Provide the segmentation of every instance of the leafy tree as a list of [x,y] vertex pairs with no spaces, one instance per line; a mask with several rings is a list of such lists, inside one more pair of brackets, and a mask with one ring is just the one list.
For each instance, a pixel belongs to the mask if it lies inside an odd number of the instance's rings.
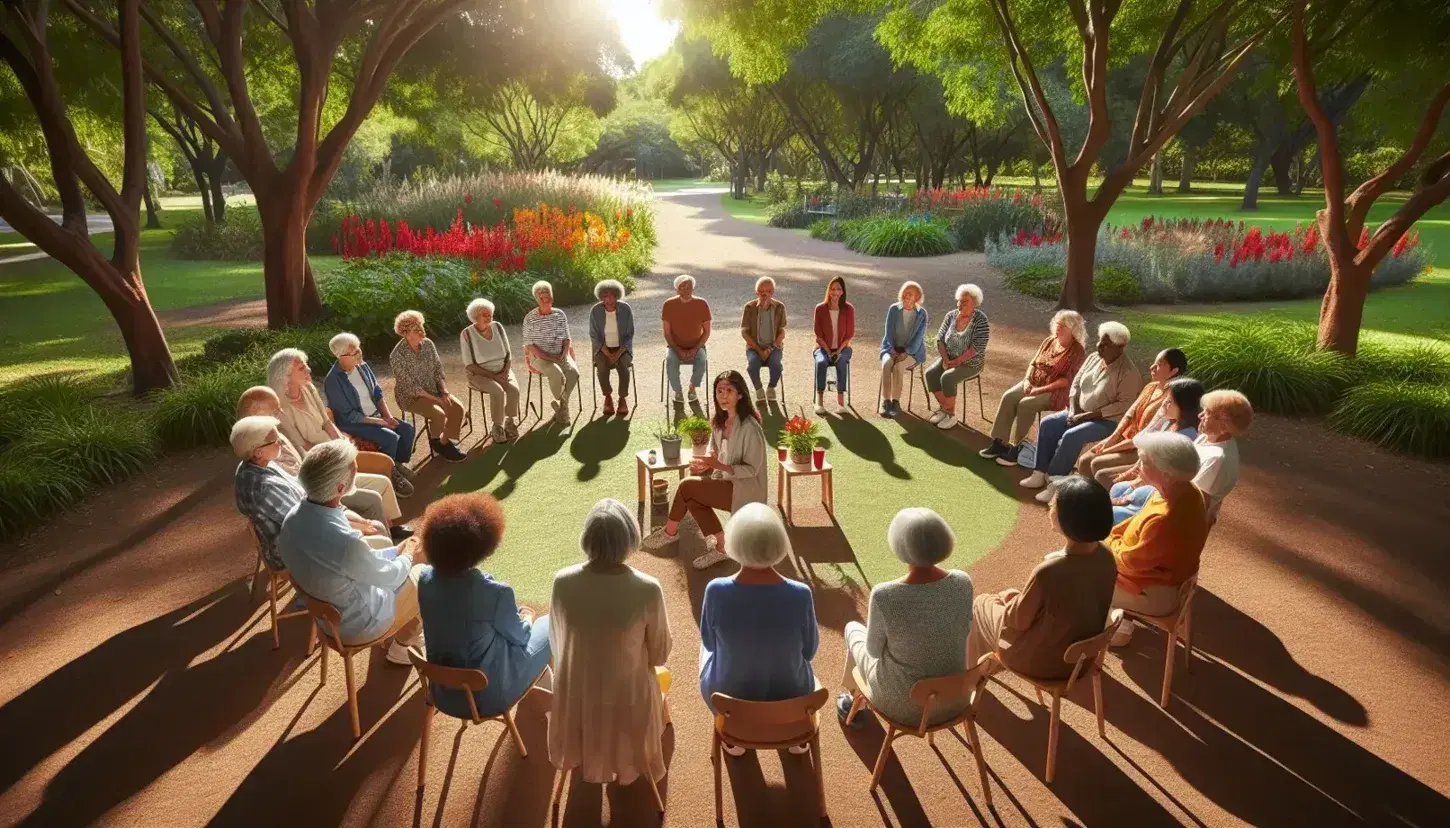
[[[496,86],[483,95],[478,107],[462,119],[466,130],[508,161],[515,170],[535,170],[576,161],[591,152],[597,144],[601,129],[600,119],[590,104],[606,111],[613,108],[613,84],[591,84],[587,77],[581,77],[562,90],[532,89],[524,80],[512,79]],[[587,102],[591,90],[595,93],[595,101]]]
[[[117,188],[82,142],[58,81],[57,53],[52,50],[50,8],[46,0],[7,0],[0,8],[0,58],[26,99],[42,134],[62,212],[60,223],[55,222],[5,180],[0,178],[0,217],[41,249],[81,277],[98,294],[118,325],[130,355],[133,390],[138,394],[171,386],[179,379],[165,336],[147,296],[140,268],[140,204],[147,185],[145,82],[142,75],[140,0],[119,0],[114,28],[119,46],[122,150],[121,185]],[[114,228],[109,259],[97,248],[88,232],[86,191],[109,216]]]
[[770,157],[792,133],[784,113],[770,91],[759,85],[751,86],[733,75],[725,62],[714,55],[707,43],[687,41],[679,45],[683,62],[670,96],[679,116],[670,133],[681,146],[702,141],[715,148],[729,165],[733,196],[743,199],[751,166],[759,159]]
[[703,172],[671,136],[671,122],[673,114],[665,100],[656,98],[636,98],[630,90],[627,99],[604,119],[602,132],[596,147],[581,164],[586,171],[609,174],[632,172],[640,178],[680,177]]

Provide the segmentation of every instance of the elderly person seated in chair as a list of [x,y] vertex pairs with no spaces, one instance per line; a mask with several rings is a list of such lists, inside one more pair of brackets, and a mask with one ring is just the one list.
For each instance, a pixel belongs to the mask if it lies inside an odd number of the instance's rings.
[[394,460],[397,471],[403,469],[411,458],[416,434],[415,426],[392,415],[384,398],[384,392],[371,368],[364,359],[359,338],[352,333],[339,333],[330,340],[329,349],[336,358],[324,381],[324,394],[338,429],[344,433],[358,439],[369,441]]
[[[237,510],[252,522],[260,541],[263,558],[272,569],[278,570],[286,568],[276,549],[278,535],[288,514],[305,499],[305,492],[297,479],[279,466],[278,460],[282,447],[277,419],[267,416],[249,416],[238,420],[231,430],[230,443],[240,461],[234,475],[234,493]],[[373,547],[387,547],[393,545],[385,524],[365,519],[353,512],[345,511],[344,517],[349,526],[359,531]]]
[[925,334],[929,321],[929,314],[923,305],[924,295],[921,287],[916,281],[906,281],[899,288],[898,302],[888,308],[879,354],[881,369],[880,389],[881,401],[879,414],[884,417],[895,417],[901,413],[900,396],[905,391],[908,371],[926,361]]
[[[281,431],[302,455],[314,445],[336,439],[346,439],[356,442],[350,435],[343,434],[335,425],[332,411],[327,407],[313,382],[306,354],[299,349],[285,348],[273,354],[268,363],[267,384],[275,393],[278,405],[277,413],[259,410],[248,413],[277,416],[281,422]],[[412,495],[414,474],[407,466],[396,464],[390,456],[359,446],[359,467],[362,472],[388,477],[397,496],[405,498]]]
[[[603,398],[602,414],[607,417],[618,413],[621,418],[629,414],[628,402],[630,374],[633,356],[634,324],[631,305],[623,301],[625,293],[624,284],[609,278],[598,283],[595,288],[595,295],[598,301],[590,310],[590,333],[593,356],[592,361]],[[619,406],[614,405],[611,372],[618,374]]]
[[336,440],[315,446],[304,459],[299,481],[307,497],[284,520],[277,542],[279,554],[299,591],[336,607],[340,616],[339,636],[345,646],[390,639],[386,660],[405,666],[410,664],[407,648],[424,646],[413,564],[423,562],[423,551],[411,538],[400,546],[377,548],[365,540],[362,532],[350,525],[340,500],[354,485],[357,449],[348,441]]
[[520,412],[520,390],[512,365],[511,347],[503,325],[494,319],[495,305],[487,298],[475,298],[466,307],[466,315],[472,324],[460,331],[459,341],[462,358],[470,386],[488,399],[489,415],[493,421],[492,438],[495,443],[510,443],[518,439]]
[[463,462],[467,456],[457,445],[465,415],[463,403],[447,391],[443,365],[435,344],[426,334],[423,314],[415,310],[406,310],[396,315],[393,329],[400,339],[391,352],[389,361],[394,380],[395,399],[401,410],[412,413],[426,421],[430,446],[434,453],[450,462]]
[[[749,701],[780,701],[810,694],[817,686],[811,663],[820,642],[811,589],[806,584],[783,577],[775,569],[791,552],[790,541],[778,512],[764,503],[750,503],[732,516],[725,529],[729,557],[742,567],[734,576],[713,579],[706,587],[700,612],[700,690],[708,706],[714,692]],[[743,755],[745,749],[728,746],[724,749],[733,756]],[[790,748],[791,753],[806,753],[808,744]]]
[[925,385],[936,397],[939,407],[928,420],[944,430],[957,426],[956,405],[958,386],[979,375],[984,364],[990,332],[987,316],[980,308],[983,297],[981,289],[972,283],[958,286],[955,296],[957,307],[947,313],[937,335],[938,357],[925,372]]
[[711,332],[711,308],[705,300],[694,295],[696,283],[694,276],[683,274],[674,279],[673,285],[677,295],[662,303],[661,313],[662,333],[667,345],[666,360],[666,377],[676,405],[685,402],[680,374],[682,364],[691,364],[691,376],[689,384],[689,401],[698,402],[698,388],[705,380],[708,356],[706,348]]
[[[747,372],[754,390],[757,402],[775,401],[782,374],[783,345],[787,323],[786,307],[774,297],[777,285],[772,277],[764,276],[757,279],[754,290],[756,298],[746,303],[742,312],[740,331],[746,345]],[[762,366],[768,368],[768,388],[763,389],[760,374]]]
[[1051,482],[1069,475],[1086,445],[1109,436],[1115,429],[1117,421],[1130,407],[1141,389],[1142,379],[1136,367],[1125,352],[1131,335],[1127,327],[1117,322],[1106,322],[1099,326],[1097,351],[1085,361],[1070,385],[1068,409],[1045,417],[1041,422],[1034,472],[1018,484],[1028,488],[1044,488],[1036,497],[1038,502],[1047,503],[1051,497]]
[[1075,311],[1065,310],[1054,314],[1049,325],[1049,336],[1041,343],[1022,380],[1002,394],[993,424],[992,443],[978,454],[982,457],[994,460],[999,466],[1012,467],[1018,465],[1021,444],[1032,427],[1034,418],[1046,411],[1059,411],[1068,407],[1070,386],[1085,358],[1086,324],[1082,316]]
[[[1192,482],[1200,467],[1199,456],[1192,440],[1180,434],[1168,432],[1144,432],[1135,437],[1143,482],[1156,489],[1137,514],[1114,527],[1106,542],[1115,559],[1118,573],[1113,606],[1152,616],[1167,615],[1177,607],[1179,587],[1199,570],[1199,560],[1210,527],[1204,495]],[[1133,626],[1125,624],[1114,635],[1113,646],[1126,645],[1131,635]]]
[[[412,531],[401,524],[401,510],[392,481],[387,474],[367,473],[362,471],[365,455],[369,455],[378,468],[390,469],[393,464],[386,456],[373,452],[360,452],[356,490],[343,498],[343,505],[366,520],[381,522],[390,527],[391,538],[401,540],[412,535]],[[279,418],[281,407],[278,395],[269,386],[254,386],[243,392],[238,401],[237,419],[255,416]],[[278,426],[279,454],[273,462],[294,479],[300,472],[303,456],[286,433],[285,422]]]
[[[1236,439],[1250,429],[1253,417],[1252,405],[1242,393],[1232,390],[1218,390],[1202,395],[1195,411],[1170,399],[1165,409],[1183,408],[1182,413],[1176,415],[1179,423],[1196,416],[1197,432],[1187,427],[1174,427],[1178,433],[1192,437],[1200,462],[1199,470],[1192,480],[1204,495],[1210,522],[1215,523],[1223,500],[1233,489],[1239,477],[1239,452]],[[1113,500],[1115,523],[1124,521],[1138,513],[1155,490],[1141,479],[1140,466],[1136,465],[1123,473],[1114,481],[1110,491]],[[1179,382],[1197,382],[1185,378],[1170,383],[1170,387]]]
[[532,294],[538,306],[525,315],[522,325],[524,348],[528,364],[547,381],[554,399],[552,403],[555,421],[561,425],[570,421],[569,399],[579,380],[579,371],[572,352],[567,316],[563,310],[554,306],[554,294],[550,282],[539,280],[533,285]]
[[[531,610],[518,608],[513,588],[476,568],[499,548],[505,524],[502,506],[492,496],[481,492],[449,495],[429,505],[425,513],[420,539],[431,564],[421,568],[417,581],[418,597],[430,662],[441,666],[481,670],[488,679],[486,688],[474,695],[479,716],[493,716],[510,709],[548,668],[550,658],[548,615],[535,619]],[[460,689],[431,685],[436,707],[460,719],[472,717],[465,695]]]
[[967,652],[967,664],[973,665],[991,650],[1013,671],[1038,679],[1066,679],[1074,667],[1063,659],[1068,646],[1102,632],[1110,609],[1117,576],[1114,558],[1102,542],[1112,531],[1112,512],[1106,491],[1095,481],[1075,475],[1060,483],[1049,506],[1049,521],[1066,542],[1062,549],[1048,554],[1030,574],[1024,588],[978,596],[973,605],[973,620]]
[[1168,383],[1182,377],[1187,368],[1187,358],[1180,349],[1171,348],[1160,352],[1149,367],[1149,382],[1145,384],[1133,404],[1120,419],[1112,434],[1102,440],[1089,444],[1079,457],[1076,466],[1077,474],[1095,479],[1105,486],[1110,485],[1113,477],[1134,465],[1136,461],[1136,452],[1131,439],[1143,430],[1164,430],[1165,423],[1160,413],[1168,398]]
[[579,544],[587,562],[562,569],[554,577],[550,618],[550,644],[554,659],[553,699],[548,731],[549,759],[560,770],[577,769],[585,782],[599,784],[615,780],[626,786],[645,773],[653,780],[662,779],[666,770],[662,736],[669,719],[662,693],[667,692],[671,675],[663,667],[673,646],[660,581],[627,565],[625,561],[640,545],[641,536],[633,509],[611,498],[597,502],[585,518]]
[[[888,526],[887,541],[892,553],[909,568],[905,577],[876,585],[871,591],[866,625],[848,621],[844,631],[846,659],[843,681],[849,692],[866,692],[873,705],[894,721],[917,723],[923,711],[909,696],[916,681],[965,672],[966,650],[972,619],[973,583],[968,573],[939,567],[952,553],[956,536],[943,518],[932,510],[918,507],[900,510]],[[948,720],[961,713],[962,706],[932,706],[932,724]],[[844,721],[851,709],[854,695],[848,692],[838,697],[838,716]],[[858,687],[852,669],[857,667],[868,687]]]

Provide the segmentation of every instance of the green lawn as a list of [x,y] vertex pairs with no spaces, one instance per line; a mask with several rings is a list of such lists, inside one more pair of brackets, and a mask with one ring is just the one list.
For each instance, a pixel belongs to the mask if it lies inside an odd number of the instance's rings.
[[[810,564],[814,576],[834,586],[850,581],[866,592],[870,586],[902,575],[904,568],[886,547],[885,528],[899,508],[922,505],[939,511],[957,531],[957,548],[948,565],[966,568],[1003,540],[1015,520],[1019,502],[1004,488],[1016,486],[966,445],[919,420],[826,419],[823,430],[834,471],[837,528],[821,519],[805,520],[792,531],[796,552]],[[484,490],[505,501],[509,521],[503,546],[487,565],[489,572],[511,583],[524,601],[546,603],[556,569],[582,560],[574,537],[588,509],[600,498],[613,497],[631,501],[636,487],[634,452],[657,445],[647,421],[581,421],[571,435],[552,427],[528,433],[514,446],[493,446],[466,464],[454,467],[435,495]],[[793,489],[798,509],[820,500],[817,478],[798,478]],[[699,537],[686,532],[677,548],[685,558],[704,552]],[[777,416],[766,419],[767,434],[773,444],[782,420]],[[769,460],[770,486],[774,491],[775,459]],[[515,500],[527,501],[528,508],[508,508]],[[675,486],[675,473],[660,476]]]
[[768,205],[763,194],[757,193],[751,194],[745,199],[734,199],[730,193],[721,193],[721,204],[727,213],[735,218],[759,224],[765,224],[767,220],[767,209]]
[[655,179],[648,181],[656,192],[672,192],[700,187],[719,185],[719,182],[712,182],[702,178],[683,178],[679,179]]

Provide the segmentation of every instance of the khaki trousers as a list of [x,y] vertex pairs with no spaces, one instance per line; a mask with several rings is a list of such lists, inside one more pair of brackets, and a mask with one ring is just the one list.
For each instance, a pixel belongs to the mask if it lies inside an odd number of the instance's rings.
[[1079,457],[1076,466],[1076,472],[1080,475],[1094,479],[1106,488],[1110,488],[1114,477],[1132,467],[1137,461],[1138,457],[1136,449],[1098,454],[1092,454],[1091,449],[1102,443],[1100,441],[1088,445]]
[[402,516],[402,512],[390,478],[384,475],[359,472],[355,479],[356,491],[342,499],[342,504],[367,519],[379,521],[388,524]]
[[917,365],[916,361],[911,355],[905,355],[901,360],[893,360],[890,353],[881,357],[882,363],[881,388],[882,399],[899,401],[905,388],[906,376],[908,371]]
[[458,439],[464,417],[464,407],[460,401],[451,394],[446,394],[441,404],[420,396],[416,396],[409,400],[404,409],[423,418],[427,421],[430,438],[452,443]]
[[497,424],[504,422],[505,415],[510,420],[518,421],[519,414],[520,388],[511,369],[502,383],[477,365],[469,364],[466,369],[471,387],[488,398],[490,418]]
[[973,603],[972,620],[967,647],[967,666],[968,670],[975,666],[982,656],[994,650],[1005,621],[1005,598],[1003,593],[990,593],[976,597]]
[[1115,589],[1111,606],[1133,611],[1146,615],[1160,616],[1172,613],[1178,606],[1178,586],[1161,584],[1149,585],[1143,588],[1143,593],[1138,593],[1124,587],[1121,580]]
[[1039,394],[1029,396],[1025,395],[1025,382],[1020,382],[1002,394],[993,424],[992,438],[1008,445],[1018,445],[1030,431],[1038,414],[1051,410],[1051,393]]
[[570,358],[557,361],[541,359],[534,360],[534,368],[548,381],[551,393],[563,408],[567,409],[570,396],[579,380],[579,372],[577,364]]

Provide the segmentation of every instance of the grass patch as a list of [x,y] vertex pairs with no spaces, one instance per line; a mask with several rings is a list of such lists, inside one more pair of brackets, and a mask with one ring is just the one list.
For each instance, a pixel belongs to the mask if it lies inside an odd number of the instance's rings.
[[1339,354],[1314,350],[1315,333],[1312,327],[1264,320],[1234,320],[1191,337],[1181,346],[1188,357],[1191,374],[1210,388],[1234,388],[1244,393],[1257,410],[1290,415],[1326,413],[1356,377],[1348,359]]
[[696,188],[719,186],[729,186],[723,182],[714,182],[701,178],[681,178],[679,179],[656,179],[647,181],[656,193],[667,193]]
[[953,252],[955,248],[946,227],[936,222],[889,218],[868,219],[856,234],[845,241],[848,248],[867,255],[889,257],[919,257],[943,255]]
[[1388,449],[1421,456],[1439,458],[1450,457],[1450,386],[1397,380],[1369,382],[1349,390],[1331,415],[1331,423],[1338,431],[1370,440]]
[[720,195],[722,208],[732,217],[758,224],[766,224],[769,218],[768,211],[769,204],[764,194],[760,193],[751,194],[744,199],[735,199],[729,191]]

